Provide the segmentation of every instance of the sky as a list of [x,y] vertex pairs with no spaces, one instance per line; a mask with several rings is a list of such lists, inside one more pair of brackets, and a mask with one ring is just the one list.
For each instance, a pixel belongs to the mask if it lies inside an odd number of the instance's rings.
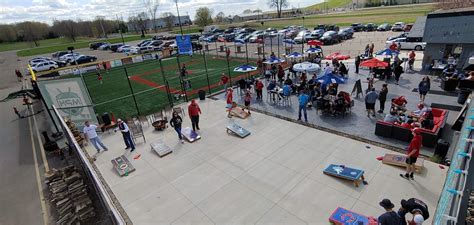
[[[145,11],[145,5],[142,0],[40,0],[0,0],[0,23],[7,23],[7,24],[25,21],[38,21],[52,24],[53,19],[91,20],[98,16],[103,16],[109,19],[123,18],[124,21],[130,16],[136,15],[140,12]],[[213,10],[213,16],[222,11],[227,15],[233,15],[240,14],[246,9],[261,9],[264,11],[272,10],[268,7],[267,0],[178,0],[180,15],[189,15],[193,20],[196,9],[200,7],[206,6]],[[151,0],[160,2],[157,15],[167,12],[171,12],[176,16],[176,9],[173,0]],[[321,2],[324,0],[288,0],[291,8],[304,7]]]

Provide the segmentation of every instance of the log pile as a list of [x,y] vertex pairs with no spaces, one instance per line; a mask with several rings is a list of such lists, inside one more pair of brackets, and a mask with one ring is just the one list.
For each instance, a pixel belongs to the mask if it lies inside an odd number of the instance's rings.
[[66,124],[71,131],[73,135],[76,140],[77,143],[81,146],[82,146],[84,139],[81,134],[81,133],[77,128],[74,122],[70,121],[72,120],[66,118]]
[[59,216],[56,222],[57,225],[70,224],[86,224],[87,220],[95,216],[94,208],[92,204],[92,201],[88,195],[87,191],[87,187],[81,176],[73,165],[58,169],[53,169],[51,173],[46,174],[46,183],[48,186],[51,194],[50,198],[51,204],[56,210]]

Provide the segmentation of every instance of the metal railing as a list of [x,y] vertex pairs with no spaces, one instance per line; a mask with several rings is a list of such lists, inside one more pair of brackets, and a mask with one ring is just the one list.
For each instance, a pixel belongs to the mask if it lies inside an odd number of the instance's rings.
[[117,206],[114,202],[111,195],[107,191],[108,188],[106,184],[104,184],[86,155],[84,153],[74,137],[71,131],[62,117],[59,113],[58,109],[53,105],[52,106],[54,115],[55,115],[69,143],[70,148],[72,148],[77,153],[78,157],[86,175],[91,182],[98,196],[103,207],[106,211],[108,217],[113,224],[120,225],[130,224],[129,222],[128,216],[122,214],[118,208],[121,206]]
[[458,218],[460,214],[461,202],[463,197],[465,188],[466,188],[469,166],[471,160],[474,140],[474,104],[471,100],[462,128],[462,130],[453,155],[451,164],[449,168],[441,195],[439,199],[433,222],[434,225],[452,225],[457,224]]

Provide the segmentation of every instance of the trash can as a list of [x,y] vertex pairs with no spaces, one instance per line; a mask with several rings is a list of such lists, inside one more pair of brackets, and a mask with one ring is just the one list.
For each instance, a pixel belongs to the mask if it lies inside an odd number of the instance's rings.
[[224,46],[220,45],[222,46],[219,46],[219,50],[220,52],[224,52]]
[[241,48],[241,46],[237,46],[236,49],[237,54],[238,53],[242,53]]
[[198,94],[200,100],[205,100],[205,98],[206,92],[204,90],[200,90],[199,89]]
[[463,105],[466,101],[471,92],[471,90],[469,89],[460,89],[458,92],[458,97],[457,101],[458,103]]
[[439,156],[443,159],[445,158],[448,152],[450,145],[450,143],[449,142],[442,139],[439,139],[435,148],[435,152],[434,154]]

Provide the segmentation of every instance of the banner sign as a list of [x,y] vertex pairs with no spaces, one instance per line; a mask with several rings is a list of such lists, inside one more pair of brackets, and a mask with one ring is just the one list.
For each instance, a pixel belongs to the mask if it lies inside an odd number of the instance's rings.
[[185,36],[180,35],[178,36],[176,36],[176,42],[178,49],[178,54],[185,55],[193,55],[192,46],[190,35],[183,35]]
[[84,85],[81,78],[71,78],[67,79],[50,80],[38,82],[38,86],[49,110],[52,110],[52,105],[56,106],[62,117],[68,117],[79,126],[83,127],[83,122],[88,121],[97,122],[90,98]]

